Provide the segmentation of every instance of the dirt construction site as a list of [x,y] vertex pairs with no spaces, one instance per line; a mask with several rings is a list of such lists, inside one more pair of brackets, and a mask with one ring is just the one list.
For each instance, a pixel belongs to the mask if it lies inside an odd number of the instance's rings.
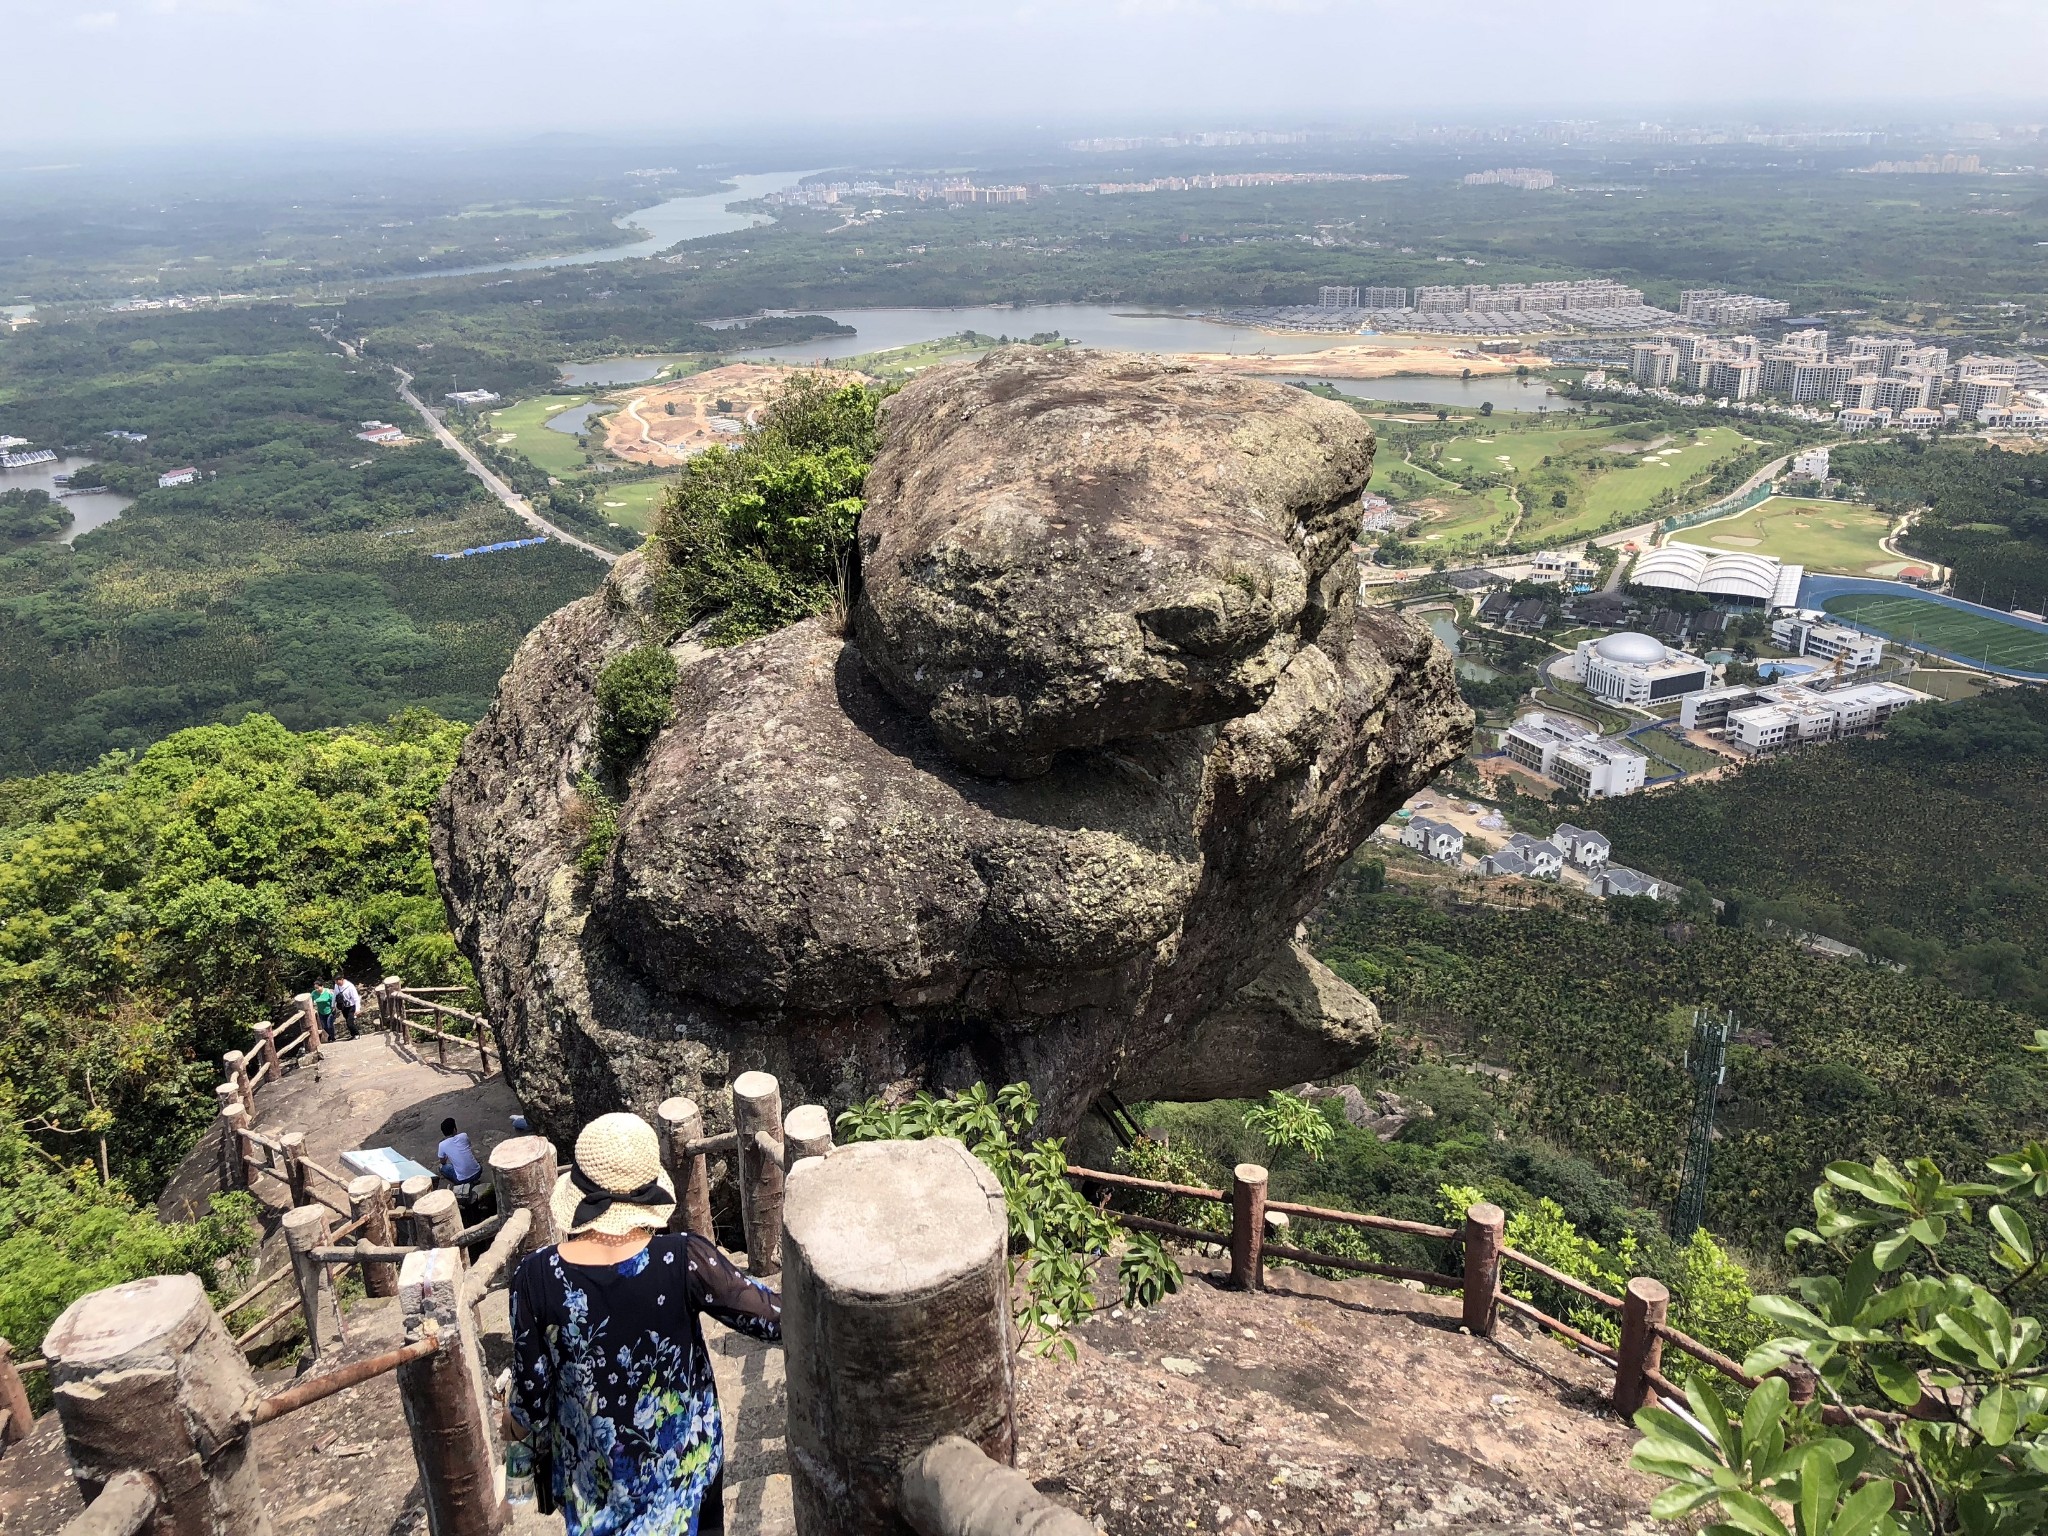
[[[727,365],[633,392],[622,407],[606,417],[604,447],[611,456],[636,464],[673,465],[718,443],[736,443],[796,369],[781,365],[743,363]],[[834,386],[860,382],[862,374],[827,369],[821,375]]]

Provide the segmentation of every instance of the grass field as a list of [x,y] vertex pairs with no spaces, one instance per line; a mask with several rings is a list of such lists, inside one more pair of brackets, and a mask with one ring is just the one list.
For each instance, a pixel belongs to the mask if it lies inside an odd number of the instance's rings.
[[1774,497],[1732,517],[1702,524],[1673,535],[1671,540],[1720,551],[1747,550],[1805,566],[1811,571],[1855,575],[1894,576],[1905,563],[1881,549],[1879,541],[1889,530],[1889,519],[1875,508],[1847,502]]
[[525,400],[490,414],[486,423],[501,447],[519,453],[547,473],[561,477],[585,470],[585,456],[576,436],[547,428],[545,420],[593,398],[587,394],[541,396]]
[[2033,672],[2048,672],[2048,635],[1990,616],[1911,596],[1876,593],[1846,593],[1822,600],[1823,609],[1897,641],[1931,646],[1975,662]]
[[1679,488],[1738,454],[1745,444],[1742,434],[1732,427],[1712,426],[1687,435],[1682,433],[1654,453],[1636,456],[1627,466],[1598,471],[1585,492],[1585,512],[1603,521],[1620,513],[1646,511],[1658,492]]
[[1715,753],[1703,750],[1682,739],[1672,732],[1654,729],[1631,738],[1639,748],[1690,773],[1702,772],[1725,766],[1727,760]]
[[643,533],[649,532],[657,506],[673,477],[639,480],[615,486],[600,484],[598,488],[598,510],[605,519]]

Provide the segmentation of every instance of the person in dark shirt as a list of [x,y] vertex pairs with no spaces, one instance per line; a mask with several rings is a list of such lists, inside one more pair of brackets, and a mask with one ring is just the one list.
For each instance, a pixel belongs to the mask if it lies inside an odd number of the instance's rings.
[[646,1120],[620,1112],[595,1119],[579,1136],[573,1166],[557,1180],[551,1206],[564,1241],[526,1257],[509,1285],[515,1363],[508,1413],[513,1433],[533,1442],[537,1468],[571,1536],[690,1536],[723,1530],[723,1426],[700,1320],[705,1313],[749,1337],[780,1341],[780,1299],[774,1291],[738,1271],[706,1235],[662,1233],[675,1206],[675,1191],[660,1166],[658,1137]]

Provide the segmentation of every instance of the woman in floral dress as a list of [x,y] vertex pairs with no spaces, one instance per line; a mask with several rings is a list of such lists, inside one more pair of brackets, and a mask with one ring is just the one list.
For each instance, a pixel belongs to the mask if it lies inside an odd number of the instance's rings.
[[776,1293],[744,1275],[704,1236],[662,1234],[676,1202],[651,1125],[633,1114],[610,1114],[593,1121],[578,1138],[574,1165],[558,1180],[551,1204],[564,1241],[523,1259],[509,1286],[515,1360],[509,1416],[535,1448],[537,1467],[571,1536],[688,1536],[723,1530],[721,1416],[699,1319],[705,1313],[754,1338],[780,1340],[780,1303]]

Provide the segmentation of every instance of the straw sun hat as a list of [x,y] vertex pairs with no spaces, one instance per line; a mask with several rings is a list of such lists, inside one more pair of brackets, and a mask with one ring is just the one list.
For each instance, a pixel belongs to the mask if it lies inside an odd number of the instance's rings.
[[673,1186],[661,1166],[658,1137],[648,1122],[633,1113],[608,1113],[590,1122],[577,1137],[573,1165],[558,1178],[551,1196],[551,1209],[559,1232],[565,1237],[586,1232],[620,1237],[640,1228],[659,1230],[666,1226],[676,1202]]

